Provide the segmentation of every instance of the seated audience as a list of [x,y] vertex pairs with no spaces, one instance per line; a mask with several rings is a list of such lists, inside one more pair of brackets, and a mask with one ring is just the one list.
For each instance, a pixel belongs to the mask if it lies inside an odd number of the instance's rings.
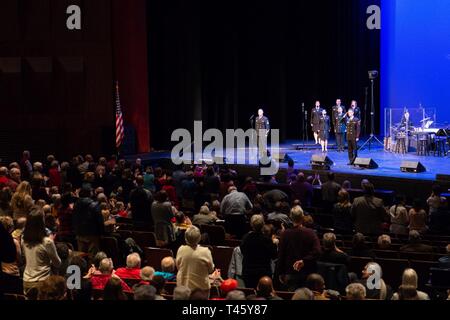
[[232,301],[244,301],[246,300],[246,296],[245,296],[244,292],[238,290],[234,290],[229,292],[228,292],[226,296],[225,300]]
[[[362,272],[362,277],[359,283],[361,283],[366,289],[366,299],[386,300],[390,300],[392,296],[392,291],[391,287],[386,284],[382,278],[382,268],[378,263],[374,262],[369,262],[364,268]],[[379,283],[379,290],[374,282],[372,283],[373,289],[368,288],[368,280],[375,272],[380,276]],[[372,280],[375,281],[375,279]]]
[[358,233],[353,236],[352,243],[352,248],[350,252],[349,253],[350,256],[361,257],[365,257],[374,258],[375,256],[374,252],[370,249],[368,245],[366,244],[365,237],[362,233]]
[[282,300],[281,298],[277,296],[273,287],[273,283],[271,277],[269,277],[265,276],[260,279],[256,287],[256,296],[260,298],[263,298],[267,300]]
[[38,290],[37,300],[57,301],[66,300],[67,295],[66,290],[66,281],[64,277],[60,276],[56,276],[52,275],[42,282]]
[[391,250],[391,237],[388,235],[382,235],[378,237],[377,242],[377,248],[380,250]]
[[312,273],[307,277],[306,282],[306,287],[312,291],[314,296],[314,300],[330,300],[330,299],[327,294],[325,288],[325,282],[322,276],[318,274]]
[[155,274],[155,270],[153,267],[147,266],[140,270],[140,279],[143,280],[139,283],[141,284],[145,284],[150,285],[153,278]]
[[177,300],[186,301],[190,300],[191,293],[191,289],[185,286],[176,286],[173,293],[173,300]]
[[[103,287],[103,300],[108,301],[119,301],[128,300],[127,296],[125,295],[124,290],[123,282],[118,278],[114,277],[110,277]],[[127,291],[131,292],[131,289],[130,291],[129,287]]]
[[114,274],[113,262],[110,258],[106,258],[101,261],[98,269],[99,273],[93,273],[91,272],[88,276],[92,283],[92,288],[96,290],[103,290],[111,278],[114,277],[118,279],[124,291],[131,292],[131,290],[125,282],[124,282]]
[[162,259],[161,264],[161,270],[163,271],[159,271],[155,272],[154,276],[162,276],[165,280],[169,282],[173,282],[176,281],[176,277],[175,270],[176,269],[175,262],[174,258],[169,256]]
[[[405,269],[402,276],[402,285],[404,289],[405,285],[415,289],[416,291],[417,300],[430,300],[429,296],[425,292],[419,291],[417,290],[418,286],[418,276],[415,270],[408,268],[410,269]],[[392,298],[392,300],[401,300],[402,291],[399,287],[399,292],[395,293]]]
[[133,253],[129,255],[128,254],[126,261],[126,267],[124,268],[118,268],[115,273],[117,276],[123,279],[141,279],[141,259],[138,253]]
[[400,249],[400,251],[405,252],[422,252],[426,253],[427,252],[432,253],[433,251],[433,247],[429,245],[423,244],[422,242],[420,233],[417,231],[410,231],[409,234],[409,244],[403,245]]
[[146,284],[138,284],[133,287],[133,297],[135,301],[149,301],[156,300],[156,290],[153,286]]
[[296,290],[292,298],[292,300],[297,301],[307,301],[314,300],[314,293],[309,289],[305,287]]
[[328,263],[339,264],[347,265],[349,261],[349,256],[341,250],[336,246],[336,235],[332,233],[327,233],[323,235],[322,246],[322,252],[319,258],[319,261]]
[[365,300],[366,296],[366,289],[362,284],[358,283],[351,283],[353,284],[349,284],[346,288],[346,299],[349,300]]
[[211,213],[209,207],[204,205],[200,209],[199,213],[193,217],[192,223],[196,225],[207,225],[214,224],[218,219],[216,215]]

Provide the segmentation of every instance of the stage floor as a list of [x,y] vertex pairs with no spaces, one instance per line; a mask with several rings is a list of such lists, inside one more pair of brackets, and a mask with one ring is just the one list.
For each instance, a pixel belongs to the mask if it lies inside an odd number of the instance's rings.
[[[334,163],[331,170],[337,173],[354,175],[358,175],[395,178],[400,179],[435,181],[438,174],[450,174],[450,157],[418,156],[414,153],[404,155],[387,152],[382,148],[377,146],[370,150],[366,149],[359,152],[358,157],[371,158],[380,166],[376,169],[361,169],[347,165],[348,161],[348,156],[347,152],[338,152],[334,150],[330,150],[327,155]],[[289,141],[281,145],[280,152],[285,153],[294,160],[296,169],[305,170],[311,170],[310,161],[313,154],[322,154],[319,146],[314,149],[309,146],[304,150],[296,150],[296,145],[300,145],[302,142],[294,141]],[[139,157],[145,162],[154,162],[159,160],[170,159],[170,152],[155,152],[147,154],[136,155],[127,157],[131,161]],[[403,173],[400,169],[402,161],[418,161],[422,163],[426,169],[426,172],[420,173]],[[234,164],[239,165],[257,166],[257,159],[249,159],[248,150],[237,158]],[[287,163],[280,163],[280,168],[287,168]]]

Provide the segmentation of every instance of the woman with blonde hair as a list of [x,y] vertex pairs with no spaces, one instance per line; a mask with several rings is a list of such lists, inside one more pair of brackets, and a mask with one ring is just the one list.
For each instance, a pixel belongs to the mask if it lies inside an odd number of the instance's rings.
[[33,207],[32,190],[30,183],[26,181],[22,181],[18,186],[15,193],[13,195],[11,201],[11,205],[13,212],[13,216],[15,220],[22,217],[27,217],[30,212],[32,207]]
[[[430,300],[429,295],[424,292],[417,290],[418,286],[418,276],[415,270],[410,268],[404,270],[402,277],[402,286],[405,287],[410,287],[414,288],[417,292],[417,299],[420,300]],[[400,293],[398,292],[393,295],[392,300],[400,300]]]
[[[386,284],[382,278],[382,271],[381,267],[378,263],[374,262],[369,262],[365,267],[362,272],[362,278],[360,283],[366,287],[366,299],[386,300],[390,300],[392,296],[392,291],[391,287]],[[374,287],[368,288],[371,281]],[[379,281],[379,283],[375,282]]]

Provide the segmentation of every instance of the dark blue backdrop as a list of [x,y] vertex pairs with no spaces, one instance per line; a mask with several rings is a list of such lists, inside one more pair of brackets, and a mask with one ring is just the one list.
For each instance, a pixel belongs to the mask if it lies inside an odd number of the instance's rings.
[[381,79],[381,101],[382,115],[384,115],[383,108],[401,108],[405,106],[412,107],[420,105],[437,109],[437,122],[446,126],[450,121],[450,0],[382,0]]

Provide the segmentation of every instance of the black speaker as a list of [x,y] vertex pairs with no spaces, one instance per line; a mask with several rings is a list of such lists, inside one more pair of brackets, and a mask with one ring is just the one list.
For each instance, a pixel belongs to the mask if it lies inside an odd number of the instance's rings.
[[402,172],[417,173],[425,172],[426,170],[426,169],[420,162],[414,161],[403,161],[400,168]]
[[361,158],[357,157],[354,162],[354,165],[360,168],[369,169],[376,169],[379,167],[377,163],[371,158]]
[[323,155],[313,155],[311,159],[311,163],[313,170],[329,170],[332,165],[334,164],[332,160],[327,156]]
[[290,160],[291,160],[290,156],[287,153],[281,152],[280,151],[278,155],[273,154],[272,157],[272,159],[279,162],[280,163],[286,163]]

